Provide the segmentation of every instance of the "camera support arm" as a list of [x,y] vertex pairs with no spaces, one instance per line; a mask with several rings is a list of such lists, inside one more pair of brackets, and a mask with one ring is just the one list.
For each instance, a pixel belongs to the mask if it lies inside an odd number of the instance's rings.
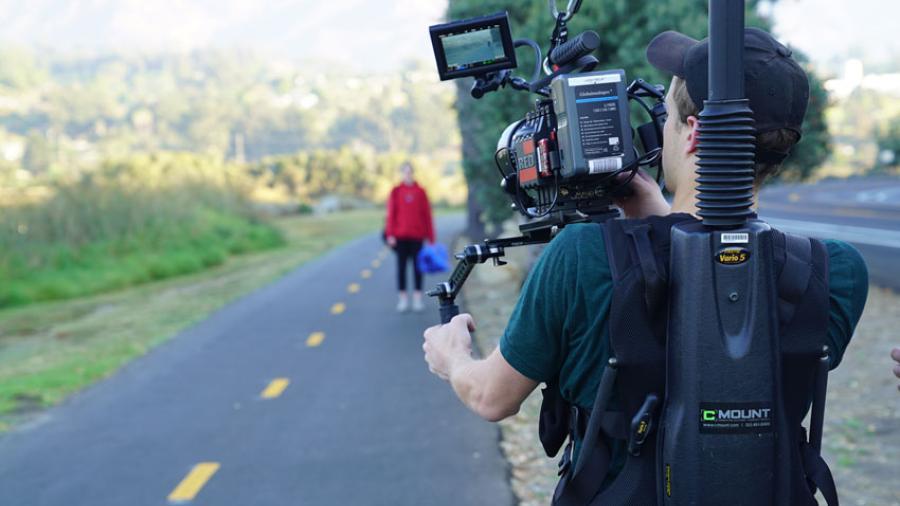
[[497,266],[505,265],[504,257],[506,248],[547,243],[552,239],[552,233],[548,228],[545,233],[531,234],[514,237],[497,239],[486,239],[483,244],[475,244],[466,246],[462,252],[454,255],[459,261],[447,281],[441,283],[426,294],[429,296],[438,297],[441,323],[446,324],[455,316],[459,314],[459,308],[455,301],[465,282],[476,265],[485,263],[491,258]]
[[506,248],[548,243],[552,240],[558,230],[569,224],[591,221],[591,217],[583,212],[556,210],[547,218],[521,226],[522,235],[508,238],[485,239],[484,244],[467,245],[463,251],[455,255],[458,262],[448,280],[441,283],[426,294],[438,298],[441,323],[446,324],[460,312],[455,300],[469,276],[476,265],[486,263],[490,258],[498,266],[505,265],[504,257]]

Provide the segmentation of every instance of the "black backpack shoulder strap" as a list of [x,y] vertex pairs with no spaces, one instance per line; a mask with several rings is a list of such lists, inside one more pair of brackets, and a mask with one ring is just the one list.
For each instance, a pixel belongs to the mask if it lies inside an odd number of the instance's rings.
[[[775,242],[776,261],[782,264],[777,280],[779,324],[785,338],[782,342],[783,351],[807,356],[821,349],[827,318],[827,279],[828,263],[826,246],[820,240],[779,232]],[[818,489],[829,506],[838,506],[838,497],[831,471],[818,450],[806,440],[806,431],[801,429],[800,458],[805,475],[813,491]],[[785,384],[786,391],[796,387],[795,397],[809,389],[807,384],[794,385]],[[816,270],[825,278],[818,284],[812,279]],[[806,331],[796,333],[795,318]],[[799,419],[803,417],[798,414],[792,418]],[[815,307],[816,311],[810,314],[811,307]],[[824,402],[824,394],[822,399],[813,402]],[[793,378],[789,373],[787,378]]]
[[557,488],[553,500],[554,506],[584,506],[599,492],[603,484],[603,479],[608,473],[611,461],[611,451],[599,433],[605,425],[611,425],[616,415],[605,411],[611,397],[616,375],[616,368],[611,363],[605,369],[595,397],[592,411],[588,419],[579,457],[575,469],[568,468],[568,461],[564,470],[561,466],[562,479]]
[[624,220],[611,220],[601,224],[601,231],[603,235],[606,252],[614,283],[619,282],[633,263],[629,243],[620,239],[624,236],[623,224]]
[[818,452],[809,444],[803,443],[801,446],[801,457],[806,475],[809,480],[822,495],[826,502],[827,506],[839,506],[839,502],[835,483],[831,472],[827,464]]
[[666,279],[663,272],[658,268],[658,261],[651,240],[651,234],[652,228],[650,224],[646,223],[630,227],[625,230],[626,234],[630,236],[633,242],[642,274],[644,285],[644,301],[649,314],[653,314],[659,306],[667,288]]
[[780,233],[783,243],[783,248],[775,248],[783,251],[783,263],[777,283],[779,299],[779,318],[781,326],[784,327],[793,320],[797,308],[807,290],[812,270],[812,244],[809,238],[786,233]]
[[671,228],[674,224],[690,219],[687,215],[677,214],[663,217],[655,217],[639,220],[616,220],[605,223],[603,227],[607,254],[613,274],[614,282],[622,279],[630,268],[635,267],[640,269],[645,307],[649,315],[656,315],[667,292],[668,275],[666,270]]

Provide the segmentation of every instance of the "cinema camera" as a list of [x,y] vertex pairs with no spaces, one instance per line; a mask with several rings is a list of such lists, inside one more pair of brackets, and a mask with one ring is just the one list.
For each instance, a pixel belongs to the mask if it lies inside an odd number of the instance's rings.
[[[485,241],[481,244],[469,246],[456,256],[459,261],[449,280],[428,293],[440,299],[441,319],[445,323],[459,312],[454,299],[474,266],[491,259],[498,265],[503,265],[504,248],[549,242],[559,229],[570,223],[604,220],[619,214],[612,204],[612,196],[628,194],[627,185],[641,166],[657,166],[657,181],[661,174],[662,130],[666,116],[663,85],[650,85],[639,78],[627,85],[624,70],[594,70],[600,60],[590,54],[602,43],[595,31],[586,31],[569,40],[566,24],[579,9],[582,0],[570,0],[566,12],[558,12],[555,0],[548,0],[555,25],[547,58],[543,58],[540,46],[531,39],[512,40],[507,12],[431,26],[430,33],[436,62],[441,80],[475,77],[470,93],[475,99],[507,87],[539,95],[533,110],[507,127],[500,136],[494,158],[501,177],[501,186],[513,202],[513,207],[531,221],[519,226],[523,236]],[[515,48],[530,47],[535,55],[535,65],[530,81],[512,74],[517,66]],[[636,145],[630,119],[629,100],[639,104],[650,117],[649,122],[636,128],[641,150]]]

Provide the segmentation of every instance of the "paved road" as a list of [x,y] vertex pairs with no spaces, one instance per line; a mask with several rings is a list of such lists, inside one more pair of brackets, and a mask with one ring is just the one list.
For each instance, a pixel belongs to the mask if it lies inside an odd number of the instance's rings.
[[854,245],[866,260],[872,284],[900,291],[900,177],[874,177],[847,180],[823,181],[814,185],[785,185],[769,188],[763,191],[760,204],[761,216],[774,226],[782,230],[815,237],[841,239]]
[[[35,422],[0,439],[0,506],[159,505],[180,501],[200,505],[512,505],[514,499],[508,487],[508,468],[498,448],[499,430],[466,411],[445,384],[429,374],[421,356],[421,331],[436,320],[436,311],[402,315],[394,313],[393,266],[388,258],[372,267],[382,250],[379,239],[374,234],[341,248],[234,304],[123,369],[118,374],[51,410]],[[462,222],[444,222],[446,233]]]

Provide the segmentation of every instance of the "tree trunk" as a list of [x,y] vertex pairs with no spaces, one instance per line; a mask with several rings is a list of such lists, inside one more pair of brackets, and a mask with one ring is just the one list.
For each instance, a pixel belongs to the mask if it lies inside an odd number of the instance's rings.
[[[467,203],[467,223],[465,233],[471,241],[480,242],[485,236],[485,225],[482,218],[484,207],[479,199],[478,192],[479,179],[472,165],[478,164],[479,154],[475,137],[481,126],[481,120],[471,108],[471,99],[469,95],[469,88],[457,80],[456,85],[457,98],[456,107],[460,118],[461,134],[462,162],[468,188]],[[460,105],[467,102],[468,107]]]
[[479,242],[486,237],[486,233],[485,226],[481,218],[483,209],[475,194],[473,185],[470,185],[467,198],[467,223],[465,233],[471,242]]

